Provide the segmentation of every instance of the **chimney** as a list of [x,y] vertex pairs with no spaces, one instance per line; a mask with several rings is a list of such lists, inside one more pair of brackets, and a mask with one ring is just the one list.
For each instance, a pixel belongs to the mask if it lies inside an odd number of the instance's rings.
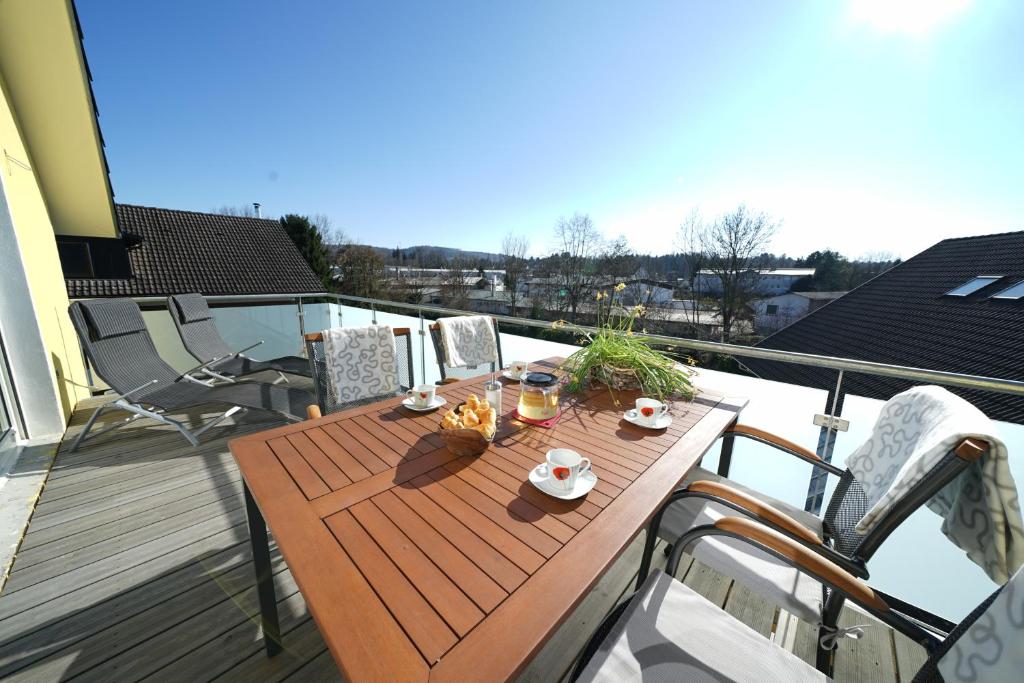
[[254,202],[253,205],[255,211],[255,215],[257,218],[261,218],[261,204],[257,202]]

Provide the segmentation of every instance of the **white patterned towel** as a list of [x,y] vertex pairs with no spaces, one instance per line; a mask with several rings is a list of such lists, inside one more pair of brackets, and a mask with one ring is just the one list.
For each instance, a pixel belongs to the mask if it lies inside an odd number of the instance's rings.
[[445,354],[445,364],[449,367],[465,367],[472,368],[482,364],[496,363],[498,359],[497,346],[492,319],[488,316],[461,316],[457,317],[440,318],[437,321],[440,329],[443,349]]
[[335,390],[339,402],[344,402],[395,394],[399,390],[395,338],[391,327],[384,325],[364,327],[340,327],[322,331],[328,378]]
[[896,395],[883,406],[870,438],[847,458],[846,465],[864,489],[870,508],[855,529],[860,533],[866,533],[957,444],[967,438],[975,438],[989,443],[988,451],[933,497],[927,506],[943,518],[942,532],[997,583],[1004,583],[1024,561],[1024,531],[1016,486],[1009,469],[1005,444],[997,436],[994,424],[979,410],[966,401],[938,386],[919,386]]

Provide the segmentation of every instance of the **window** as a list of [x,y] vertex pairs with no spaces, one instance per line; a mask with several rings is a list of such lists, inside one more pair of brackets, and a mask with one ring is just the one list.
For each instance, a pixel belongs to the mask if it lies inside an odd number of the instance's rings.
[[772,304],[768,304],[766,307],[766,315],[774,316],[778,314],[778,305]]
[[1001,291],[991,297],[994,299],[1017,300],[1024,297],[1024,281],[1021,281],[1008,288]]
[[984,275],[978,276],[963,284],[945,293],[946,296],[955,296],[962,297],[967,296],[995,282],[1004,276]]

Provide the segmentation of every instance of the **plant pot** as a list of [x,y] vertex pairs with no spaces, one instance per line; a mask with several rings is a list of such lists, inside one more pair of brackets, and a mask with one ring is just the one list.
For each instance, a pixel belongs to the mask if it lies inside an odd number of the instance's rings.
[[621,391],[642,390],[643,388],[635,371],[628,368],[622,368],[600,367],[602,368],[591,368],[591,382],[597,381],[605,384],[613,390]]

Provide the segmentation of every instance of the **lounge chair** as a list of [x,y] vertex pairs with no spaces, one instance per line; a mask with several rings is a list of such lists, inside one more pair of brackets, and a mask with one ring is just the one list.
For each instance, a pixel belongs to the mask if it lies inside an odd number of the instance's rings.
[[921,626],[912,613],[831,562],[781,534],[749,519],[729,517],[691,531],[679,541],[665,570],[653,572],[635,594],[622,603],[599,625],[576,665],[571,680],[589,683],[631,681],[720,681],[760,683],[767,681],[829,681],[826,675],[770,641],[673,578],[682,552],[701,536],[723,536],[758,549],[806,573],[925,648],[930,655],[913,678],[914,683],[929,681],[1020,681],[1024,643],[1024,568],[968,615],[961,623],[942,633]]
[[[316,406],[308,414],[311,418],[378,401],[399,394],[369,397],[352,401],[340,401],[334,386],[329,380],[322,332],[305,334],[305,341],[310,373],[314,381],[316,397]],[[397,367],[398,371],[398,384],[403,392],[415,385],[414,378],[412,343],[412,334],[410,328],[394,328]]]
[[498,357],[497,363],[491,362],[487,368],[481,368],[471,369],[447,366],[445,361],[446,356],[441,335],[440,325],[436,323],[430,324],[428,328],[436,356],[441,379],[440,383],[448,383],[475,376],[487,371],[494,373],[502,369],[503,365],[500,335],[498,321],[492,316],[491,320],[493,325]]
[[[774,447],[840,479],[822,518],[700,468],[689,475],[682,488],[671,495],[651,519],[637,586],[647,577],[655,542],[659,536],[671,543],[692,527],[710,523],[721,516],[740,513],[754,518],[831,560],[855,576],[869,578],[867,563],[895,529],[986,452],[990,445],[979,439],[965,439],[951,448],[916,485],[899,493],[894,505],[863,534],[855,529],[870,507],[862,485],[852,472],[827,463],[812,452],[771,433],[739,424],[726,432],[726,436],[747,438]],[[695,546],[696,558],[729,576],[806,622],[819,623],[822,637],[835,630],[844,595],[826,590],[820,583],[782,562],[725,539],[710,539]],[[819,665],[824,668],[831,657],[829,649],[819,648]],[[949,401],[970,405],[947,391]]]
[[[277,413],[292,421],[301,420],[314,398],[310,392],[258,382],[211,386],[191,377],[189,373],[180,374],[161,359],[146,328],[139,306],[129,299],[97,299],[71,303],[69,313],[83,349],[96,374],[117,393],[115,400],[96,409],[70,449],[75,450],[85,441],[99,414],[109,410],[121,410],[131,413],[131,417],[93,433],[93,437],[145,417],[173,426],[193,445],[199,445],[198,437],[223,419],[241,410],[253,409]],[[179,412],[208,403],[228,406],[227,410],[195,429],[189,429],[183,422],[168,416],[167,412]]]
[[298,356],[285,356],[265,361],[256,360],[247,356],[245,352],[259,345],[261,341],[241,350],[234,350],[228,345],[219,332],[205,298],[200,294],[183,294],[168,297],[167,306],[186,350],[203,365],[202,373],[216,379],[230,381],[234,378],[263,371],[276,371],[281,375],[275,383],[286,380],[284,373],[309,377],[310,371],[307,360]]

